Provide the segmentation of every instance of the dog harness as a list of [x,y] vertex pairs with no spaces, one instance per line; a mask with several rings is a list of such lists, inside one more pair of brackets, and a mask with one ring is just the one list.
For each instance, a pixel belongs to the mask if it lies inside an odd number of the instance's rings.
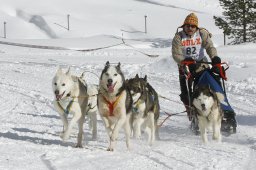
[[104,100],[108,105],[110,116],[114,116],[113,112],[121,97],[123,93],[122,94],[118,96],[116,100],[113,102],[108,101],[106,97],[104,95],[103,98]]
[[73,104],[74,100],[73,98],[68,104],[66,108],[64,109],[61,104],[60,102],[62,101],[59,101],[57,102],[60,108],[61,108],[65,111],[63,112],[68,115],[70,112],[70,110]]

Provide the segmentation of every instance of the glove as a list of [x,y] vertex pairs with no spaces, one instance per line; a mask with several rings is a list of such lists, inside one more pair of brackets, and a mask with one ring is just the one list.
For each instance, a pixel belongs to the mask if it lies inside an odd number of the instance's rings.
[[[194,63],[193,64],[189,64],[188,67],[189,67],[189,71],[192,73],[194,73],[196,69],[196,64]],[[193,58],[189,57],[187,58],[186,58],[182,61],[186,62],[195,62],[195,60]]]
[[214,56],[212,59],[212,64],[213,66],[217,64],[220,64],[221,62],[221,58],[217,57],[219,56]]
[[212,64],[213,68],[212,66],[212,72],[213,72],[219,75],[221,78],[226,79],[224,67],[220,66],[221,65],[217,66],[219,64],[221,64],[221,59],[217,56],[216,56],[212,58]]

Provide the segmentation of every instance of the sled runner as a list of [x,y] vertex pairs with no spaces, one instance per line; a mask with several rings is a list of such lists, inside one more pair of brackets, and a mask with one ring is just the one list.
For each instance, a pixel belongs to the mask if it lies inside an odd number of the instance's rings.
[[[205,62],[189,61],[185,61],[181,64],[183,64],[184,75],[186,76],[186,83],[188,94],[189,106],[187,111],[191,121],[191,127],[190,125],[192,132],[193,132],[198,135],[199,131],[197,115],[196,111],[192,105],[194,89],[198,86],[209,86],[210,89],[216,93],[217,93],[224,96],[221,97],[223,98],[218,100],[219,103],[224,114],[221,124],[221,130],[222,132],[226,132],[229,134],[236,133],[237,122],[236,121],[235,117],[235,113],[229,103],[226,95],[224,79],[225,80],[227,79],[225,73],[225,71],[230,67],[226,64],[228,63],[224,63],[218,64],[213,66],[211,62]],[[202,72],[195,73],[195,71],[190,71],[189,66],[192,64],[207,64],[211,66],[211,68],[207,68],[201,71]],[[221,85],[221,81],[222,79],[222,83]]]

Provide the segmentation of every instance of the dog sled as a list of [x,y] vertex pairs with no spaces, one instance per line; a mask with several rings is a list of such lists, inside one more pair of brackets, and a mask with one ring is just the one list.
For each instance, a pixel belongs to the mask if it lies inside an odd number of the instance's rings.
[[[231,134],[236,133],[237,122],[236,121],[235,117],[235,113],[228,101],[226,93],[225,84],[224,80],[227,80],[225,72],[229,67],[227,63],[222,63],[215,65],[214,66],[211,62],[197,61],[193,61],[195,60],[191,61],[183,61],[183,68],[184,74],[186,78],[186,83],[188,94],[189,106],[185,108],[187,108],[188,115],[191,122],[190,129],[191,127],[192,132],[198,135],[199,131],[197,113],[195,109],[192,104],[194,90],[196,86],[205,85],[209,86],[209,88],[215,92],[221,93],[224,97],[222,101],[219,101],[220,103],[221,108],[224,114],[221,124],[221,131],[225,133],[227,133],[227,135]],[[191,64],[199,65],[204,64],[208,65],[208,68],[206,68],[201,71],[197,72],[190,70],[190,65],[193,65]]]

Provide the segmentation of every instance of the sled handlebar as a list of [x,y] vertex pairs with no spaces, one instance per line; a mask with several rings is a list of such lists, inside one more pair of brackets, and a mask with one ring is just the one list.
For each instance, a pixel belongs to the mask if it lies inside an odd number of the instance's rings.
[[225,71],[229,69],[229,65],[225,62],[220,63],[216,64],[211,63],[213,62],[209,62],[199,61],[192,60],[190,61],[182,61],[181,63],[184,67],[185,65],[184,70],[187,76],[188,79],[191,75],[189,68],[190,65],[193,64],[208,64],[213,66],[211,67],[215,67],[218,68],[219,72],[216,74],[219,74],[222,79],[227,80],[227,78],[225,72]]

